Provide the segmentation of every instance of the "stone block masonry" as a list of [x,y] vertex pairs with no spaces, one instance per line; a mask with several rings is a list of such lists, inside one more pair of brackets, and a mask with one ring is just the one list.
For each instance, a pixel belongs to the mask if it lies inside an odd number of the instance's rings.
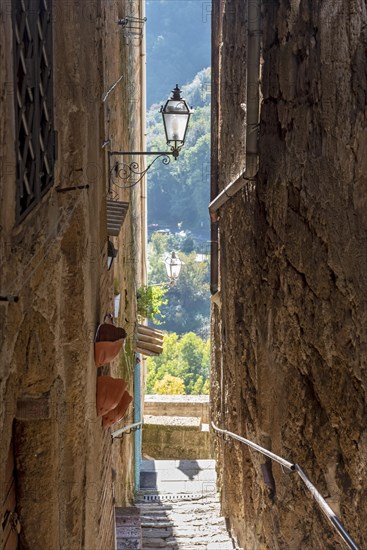
[[181,417],[144,415],[143,440],[143,457],[159,460],[190,459],[207,459],[212,458],[212,454],[209,429],[204,428],[199,417]]
[[[367,489],[366,462],[367,447],[366,424],[367,274],[367,141],[366,80],[367,14],[365,0],[308,1],[261,1],[262,57],[261,87],[262,97],[259,136],[259,172],[255,182],[250,182],[220,210],[220,302],[212,305],[212,412],[217,424],[248,438],[301,465],[329,501],[361,548],[367,547],[367,526],[363,512]],[[262,457],[236,443],[216,440],[223,508],[244,547],[289,550],[319,548],[331,550],[342,546],[335,534],[318,513],[313,502],[295,482],[274,465],[274,490],[267,487],[262,475]],[[238,23],[247,9],[247,1],[226,0],[214,5],[213,30],[213,103],[215,113],[213,142],[218,151],[218,172],[212,171],[219,192],[230,182],[227,166],[237,173],[243,168],[242,132],[237,123],[241,102],[229,103],[228,90],[245,90],[246,33],[233,33],[233,17]]]
[[[139,11],[143,3],[139,0],[128,2],[123,0],[70,2],[62,0],[25,2],[3,0],[0,8],[0,295],[18,295],[18,303],[0,302],[0,480],[4,479],[4,470],[9,450],[14,451],[14,476],[16,483],[16,508],[20,525],[19,548],[108,550],[114,547],[113,502],[124,505],[133,492],[131,435],[112,445],[109,431],[103,429],[96,415],[96,376],[93,340],[97,325],[113,308],[114,278],[121,294],[121,318],[131,338],[136,317],[135,288],[141,284],[141,193],[115,190],[113,199],[130,203],[120,236],[113,237],[118,253],[112,271],[107,271],[107,226],[106,197],[109,186],[108,149],[141,150],[141,53],[139,45],[129,46],[122,38],[117,22],[130,9]],[[52,77],[53,128],[47,126],[50,110],[31,104]],[[45,185],[36,178],[35,194],[30,186],[33,150],[40,178],[51,172],[53,180]],[[44,150],[51,130],[56,130],[55,149],[40,166],[39,147]],[[115,377],[122,376],[122,366],[117,362],[102,368]],[[42,82],[32,83],[39,77],[32,59],[41,52]],[[22,118],[23,130],[15,122],[21,100],[28,105]],[[33,204],[16,215],[20,193]],[[18,137],[22,141],[25,160],[15,153]],[[50,24],[53,31],[43,43],[39,37]],[[18,32],[14,27],[12,5],[20,19]],[[16,183],[25,166],[24,188]],[[133,87],[137,94],[136,101],[132,102],[127,91]],[[0,501],[4,503],[4,484],[0,482]],[[30,26],[23,24],[28,15],[34,24]],[[37,25],[38,8],[44,20]],[[24,97],[20,99],[15,92],[17,85]],[[106,93],[117,80],[117,85],[106,98]],[[0,525],[0,549],[4,545]],[[25,35],[34,32],[33,42]],[[46,22],[47,9],[53,10]],[[117,472],[114,484],[112,468]]]
[[209,395],[145,395],[144,404],[144,411],[146,415],[189,417],[199,417],[204,424],[209,422]]

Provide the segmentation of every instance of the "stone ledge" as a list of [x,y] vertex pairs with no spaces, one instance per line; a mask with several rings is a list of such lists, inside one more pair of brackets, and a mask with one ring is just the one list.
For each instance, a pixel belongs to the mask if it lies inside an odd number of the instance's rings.
[[172,426],[186,428],[193,428],[200,429],[201,425],[201,419],[198,417],[188,417],[166,416],[144,415],[144,424],[154,425],[161,426]]
[[144,401],[147,402],[172,403],[209,403],[209,395],[165,395],[151,394],[149,395],[145,395]]
[[209,431],[202,431],[201,417],[176,417],[144,415],[143,440],[143,455],[155,459],[167,460],[186,459],[208,459],[212,458],[210,442],[210,435]]
[[200,417],[204,423],[208,423],[209,419],[209,396],[205,395],[150,395],[145,396],[144,409],[146,415],[161,416],[184,417]]

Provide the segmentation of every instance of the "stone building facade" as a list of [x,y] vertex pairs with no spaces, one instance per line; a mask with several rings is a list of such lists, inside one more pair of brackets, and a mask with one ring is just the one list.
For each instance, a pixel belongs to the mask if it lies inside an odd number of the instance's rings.
[[[213,2],[213,94],[212,199],[246,170],[246,79],[249,63],[247,47],[248,5],[252,3],[259,8],[262,45],[259,73],[261,97],[258,137],[257,175],[242,181],[233,197],[212,213],[213,259],[219,262],[212,264],[212,418],[218,426],[247,438],[296,463],[300,464],[362,549],[367,545],[367,532],[364,516],[367,487],[366,359],[367,287],[367,169],[366,63],[367,40],[367,12],[364,0],[285,1],[220,0]],[[286,475],[277,464],[269,465],[264,456],[231,439],[216,436],[223,508],[243,548],[293,550],[332,549],[345,547],[295,474]],[[219,252],[214,248],[217,234],[219,238]]]
[[[136,317],[136,290],[145,280],[145,245],[146,235],[145,182],[125,190],[110,182],[115,160],[108,153],[113,150],[144,150],[144,106],[145,69],[144,32],[130,31],[128,23],[117,24],[127,17],[144,18],[144,0],[6,0],[0,4],[0,171],[0,244],[1,262],[0,285],[0,343],[1,347],[0,378],[0,493],[1,505],[0,548],[16,548],[19,527],[19,548],[66,548],[108,549],[114,547],[113,504],[124,505],[131,499],[134,487],[132,435],[111,444],[110,430],[104,430],[96,413],[96,378],[98,373],[94,361],[94,338],[96,327],[114,307],[114,294],[121,294],[118,324],[127,330],[128,342],[120,358],[102,369],[102,373],[127,378],[132,393],[133,342]],[[127,214],[119,235],[108,233],[107,200],[129,202]],[[111,270],[107,270],[108,238],[119,251]],[[123,424],[133,419],[131,406]]]

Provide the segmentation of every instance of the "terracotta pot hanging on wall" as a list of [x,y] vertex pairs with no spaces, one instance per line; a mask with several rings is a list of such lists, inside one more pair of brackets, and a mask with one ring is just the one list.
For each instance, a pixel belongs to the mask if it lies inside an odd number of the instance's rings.
[[95,362],[97,367],[104,365],[112,361],[119,353],[126,337],[126,332],[123,328],[117,327],[112,324],[106,323],[102,323],[97,329],[95,341]]
[[122,379],[115,379],[109,376],[101,376],[97,378],[97,386],[96,397],[97,415],[100,416],[105,415],[110,411],[116,409],[120,402],[123,396],[127,386],[127,382]]
[[121,399],[116,407],[108,412],[107,414],[103,416],[102,421],[102,425],[106,428],[117,422],[123,418],[126,413],[129,406],[133,399],[133,398],[126,390]]

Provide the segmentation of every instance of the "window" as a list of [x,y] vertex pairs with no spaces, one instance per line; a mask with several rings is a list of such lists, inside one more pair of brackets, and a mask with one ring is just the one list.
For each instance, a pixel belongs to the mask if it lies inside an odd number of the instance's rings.
[[52,0],[13,0],[14,66],[16,164],[16,196],[17,222],[21,221],[40,200],[53,184],[53,171],[55,155],[55,140],[53,126],[53,97],[52,50]]

